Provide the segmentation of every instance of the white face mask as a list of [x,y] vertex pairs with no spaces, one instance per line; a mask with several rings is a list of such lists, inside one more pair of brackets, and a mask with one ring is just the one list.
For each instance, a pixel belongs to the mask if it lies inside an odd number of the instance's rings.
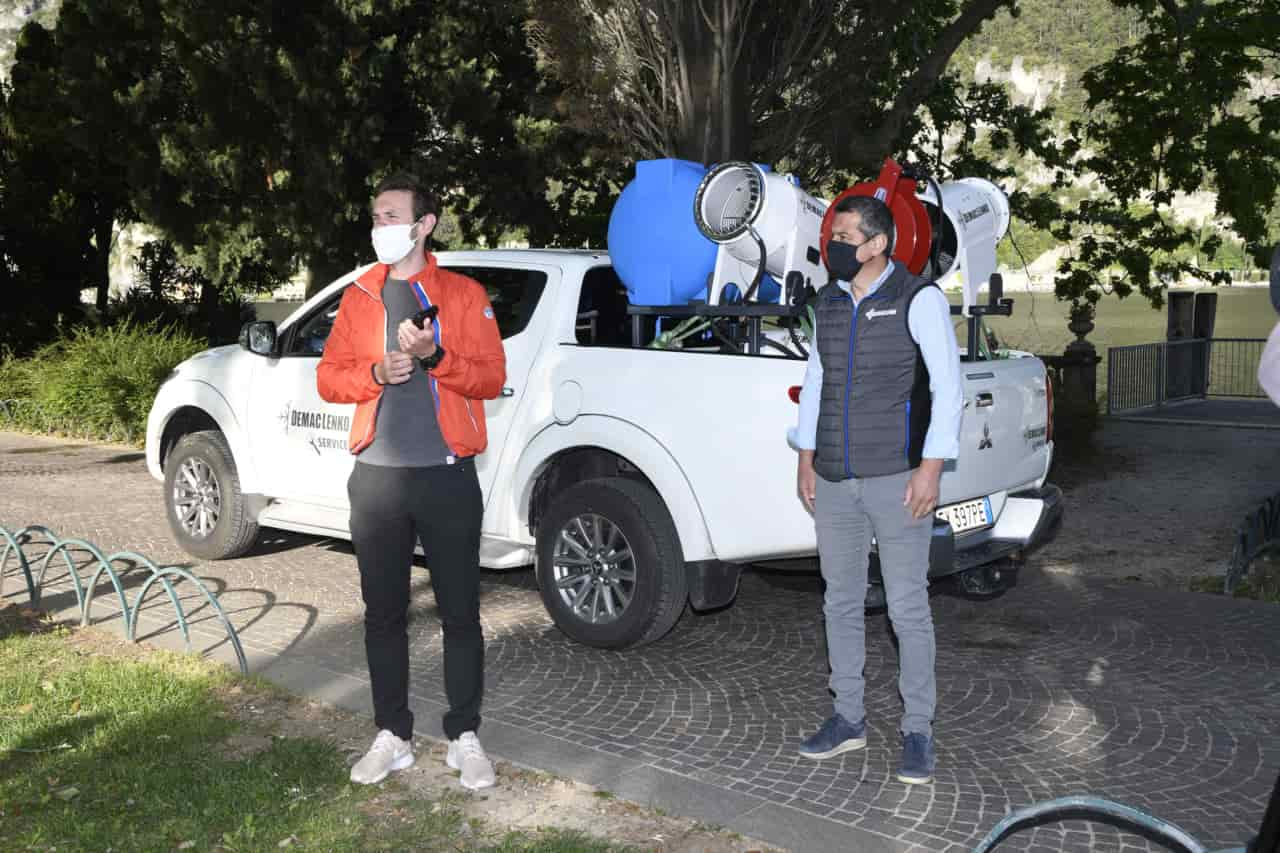
[[376,256],[381,263],[390,265],[398,262],[403,259],[414,249],[416,242],[411,236],[413,224],[389,225],[373,228],[371,233],[372,243]]

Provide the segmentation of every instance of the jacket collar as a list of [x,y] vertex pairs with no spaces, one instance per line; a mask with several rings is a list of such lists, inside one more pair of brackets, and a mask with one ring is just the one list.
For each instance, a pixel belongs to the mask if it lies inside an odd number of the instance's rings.
[[[890,258],[885,268],[881,273],[870,285],[864,298],[871,296],[885,284],[895,272],[900,265]],[[837,280],[838,287],[846,293],[852,296],[852,290],[850,282],[843,280]]]
[[[381,299],[381,293],[390,272],[390,266],[382,263],[376,263],[354,282],[363,290],[375,298]],[[421,270],[410,277],[409,282],[419,282],[424,286],[435,277],[438,267],[436,256],[428,251],[426,258],[426,263]]]

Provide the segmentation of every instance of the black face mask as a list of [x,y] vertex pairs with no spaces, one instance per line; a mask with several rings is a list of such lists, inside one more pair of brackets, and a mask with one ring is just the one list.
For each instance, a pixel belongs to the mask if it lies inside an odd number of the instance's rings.
[[864,265],[857,257],[858,246],[840,241],[833,240],[828,243],[827,250],[827,266],[834,279],[851,282]]

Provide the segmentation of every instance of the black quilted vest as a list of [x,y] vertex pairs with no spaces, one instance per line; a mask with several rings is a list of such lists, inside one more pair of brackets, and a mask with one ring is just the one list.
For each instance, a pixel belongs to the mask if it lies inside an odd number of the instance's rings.
[[815,460],[816,472],[828,481],[891,475],[912,469],[920,464],[925,435],[929,426],[931,401],[927,368],[908,327],[908,309],[914,297],[922,288],[935,285],[910,274],[903,264],[896,263],[888,279],[855,308],[851,296],[832,281],[818,292],[816,339],[823,370],[823,382],[818,423]]

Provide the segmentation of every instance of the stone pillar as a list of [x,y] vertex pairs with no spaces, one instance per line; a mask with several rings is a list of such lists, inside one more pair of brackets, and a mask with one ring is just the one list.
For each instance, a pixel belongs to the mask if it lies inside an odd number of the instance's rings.
[[1100,360],[1094,345],[1085,338],[1094,328],[1091,312],[1076,312],[1067,326],[1078,338],[1067,346],[1061,359],[1055,359],[1060,369],[1060,387],[1055,388],[1055,432],[1066,439],[1086,436],[1096,427],[1098,414],[1097,391],[1097,366]]

